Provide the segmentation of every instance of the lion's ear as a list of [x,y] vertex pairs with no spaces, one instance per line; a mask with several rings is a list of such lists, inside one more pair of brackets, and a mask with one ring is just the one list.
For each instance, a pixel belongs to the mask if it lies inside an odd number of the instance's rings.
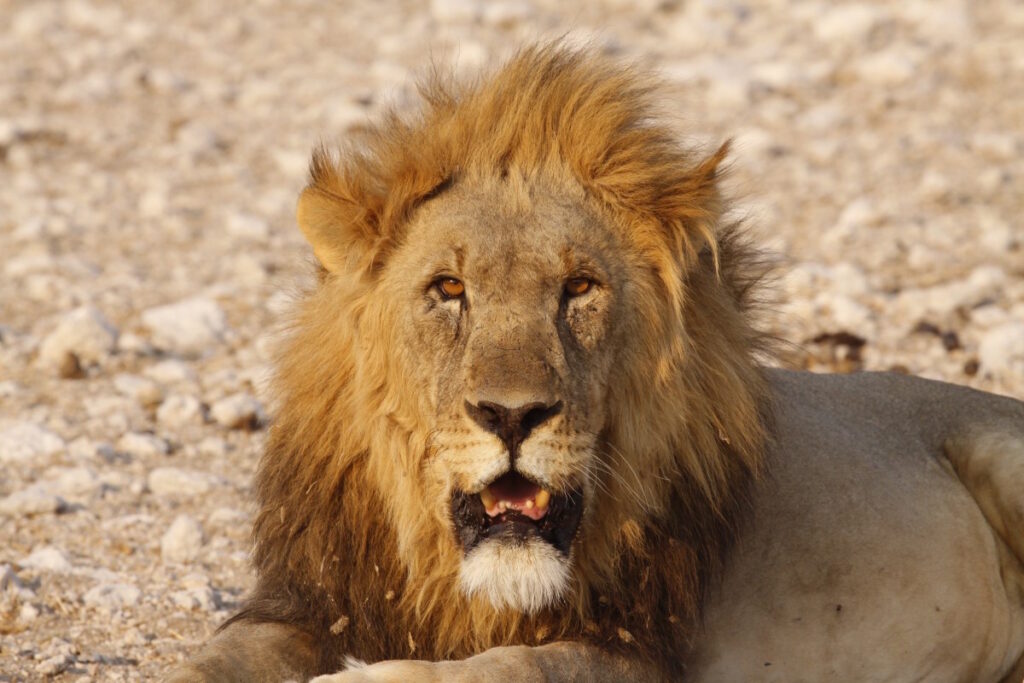
[[709,249],[713,256],[716,271],[718,267],[718,223],[724,208],[719,183],[724,173],[722,165],[728,154],[731,141],[727,141],[713,153],[702,160],[678,180],[672,192],[666,196],[662,211],[666,224],[680,228],[674,231],[683,253],[692,261],[702,252]]
[[380,202],[356,180],[342,174],[322,148],[314,152],[310,168],[311,182],[300,195],[297,207],[297,223],[312,248],[317,259],[326,270],[332,273],[361,266],[379,237],[377,218],[380,214]]

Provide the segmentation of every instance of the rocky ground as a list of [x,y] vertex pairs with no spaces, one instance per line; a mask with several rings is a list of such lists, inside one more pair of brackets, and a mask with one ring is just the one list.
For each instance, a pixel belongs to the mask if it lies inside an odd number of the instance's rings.
[[707,145],[735,136],[730,187],[752,228],[786,265],[772,327],[789,342],[781,362],[819,370],[896,369],[1024,397],[1024,4],[1007,0],[911,0],[899,3],[836,3],[823,0],[691,0],[350,2],[117,2],[9,0],[0,4],[0,636],[0,681],[156,679],[211,633],[252,584],[248,563],[250,481],[265,435],[264,384],[276,319],[309,275],[310,255],[292,221],[309,149],[320,138],[332,139],[388,106],[410,102],[412,75],[433,57],[464,72],[492,62],[526,40],[568,33],[660,70],[668,82],[668,104],[691,140]]

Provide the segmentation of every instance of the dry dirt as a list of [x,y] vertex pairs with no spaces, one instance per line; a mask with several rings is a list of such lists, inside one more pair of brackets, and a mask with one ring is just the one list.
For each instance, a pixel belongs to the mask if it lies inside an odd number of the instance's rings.
[[660,71],[668,82],[666,105],[690,140],[707,145],[735,136],[730,187],[755,233],[787,263],[773,329],[792,343],[781,362],[820,370],[897,369],[1018,396],[1024,391],[1024,6],[1011,0],[910,0],[902,3],[707,0],[343,2],[120,2],[9,0],[0,4],[0,680],[154,680],[208,636],[252,584],[248,563],[249,484],[265,434],[263,385],[275,321],[310,271],[310,256],[292,220],[309,150],[319,138],[333,139],[392,104],[409,105],[413,75],[432,58],[466,72],[494,61],[525,41],[568,33]]

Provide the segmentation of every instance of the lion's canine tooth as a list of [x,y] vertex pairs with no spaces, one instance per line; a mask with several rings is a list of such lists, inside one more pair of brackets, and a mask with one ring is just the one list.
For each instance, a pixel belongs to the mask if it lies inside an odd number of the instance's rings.
[[550,499],[550,493],[542,488],[535,497],[534,502],[537,508],[543,509],[547,507],[549,503]]
[[479,493],[481,500],[486,510],[487,509],[493,508],[496,502],[496,499],[488,487],[486,487]]

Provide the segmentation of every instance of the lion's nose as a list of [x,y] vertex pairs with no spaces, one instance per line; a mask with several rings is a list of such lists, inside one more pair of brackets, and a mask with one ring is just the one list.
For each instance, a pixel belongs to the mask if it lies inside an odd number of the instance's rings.
[[473,403],[466,401],[465,408],[468,415],[483,428],[497,435],[505,444],[512,458],[516,457],[519,446],[535,428],[561,412],[563,405],[562,400],[552,403],[534,402],[514,407],[510,407],[488,401]]

